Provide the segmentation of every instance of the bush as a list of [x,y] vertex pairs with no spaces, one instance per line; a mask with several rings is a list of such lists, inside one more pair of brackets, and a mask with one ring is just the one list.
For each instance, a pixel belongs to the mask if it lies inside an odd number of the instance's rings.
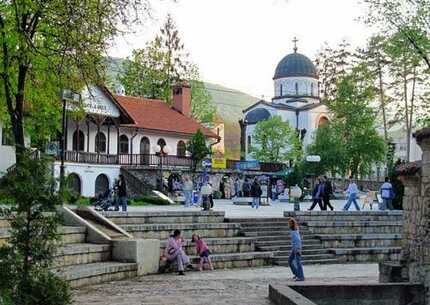
[[130,199],[130,204],[133,205],[139,206],[148,205],[170,205],[170,202],[161,198],[153,196],[143,196],[135,198],[131,200]]
[[219,191],[214,191],[213,194],[213,199],[221,199],[222,197],[222,193]]

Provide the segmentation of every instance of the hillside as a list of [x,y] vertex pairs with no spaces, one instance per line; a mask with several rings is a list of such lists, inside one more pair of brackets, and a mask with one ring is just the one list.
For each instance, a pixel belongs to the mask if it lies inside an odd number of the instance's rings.
[[[239,120],[242,116],[242,110],[248,107],[257,101],[259,99],[252,96],[234,89],[211,83],[205,83],[205,85],[212,98],[212,102],[217,108],[217,116],[222,119],[225,125],[225,147],[227,158],[240,159],[240,127],[238,123]],[[109,81],[111,85],[116,83],[117,75],[121,73],[122,69],[122,64],[125,59],[117,58],[109,58],[108,63],[108,68],[107,72]]]

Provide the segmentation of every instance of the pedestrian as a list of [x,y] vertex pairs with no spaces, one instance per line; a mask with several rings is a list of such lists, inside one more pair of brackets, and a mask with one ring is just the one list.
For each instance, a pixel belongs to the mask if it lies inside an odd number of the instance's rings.
[[382,198],[382,202],[379,206],[380,211],[381,210],[385,210],[388,208],[389,210],[393,210],[392,199],[394,198],[394,194],[393,187],[388,177],[385,177],[385,181],[383,184],[380,189],[380,193]]
[[255,178],[253,183],[251,187],[250,194],[252,198],[252,208],[254,208],[258,209],[260,205],[260,201],[262,193],[262,189],[259,183],[258,182],[257,178]]
[[357,202],[358,192],[358,188],[356,183],[354,182],[352,177],[350,177],[350,181],[348,187],[346,191],[348,194],[348,199],[343,209],[345,211],[349,210],[349,208],[351,205],[353,203],[357,211],[361,211]]
[[205,182],[201,189],[202,200],[203,210],[206,211],[210,210],[211,204],[211,198],[210,198],[212,195],[212,188],[209,183],[210,182]]
[[248,179],[249,178],[245,178],[242,188],[243,193],[244,197],[250,197],[251,193],[250,195],[251,189],[251,184]]
[[314,188],[312,196],[313,202],[311,206],[308,210],[308,211],[312,211],[318,203],[318,205],[321,211],[325,210],[322,202],[322,196],[324,192],[324,184],[320,178],[319,179],[318,177],[317,182]]
[[200,257],[199,264],[199,271],[203,271],[204,266],[205,262],[209,267],[210,270],[214,270],[212,262],[210,256],[210,251],[207,245],[201,237],[197,234],[193,234],[192,237],[192,242],[194,242],[195,243],[197,255],[201,256]]
[[225,184],[224,179],[221,179],[219,187],[219,190],[221,194],[221,199],[225,199],[226,198],[225,189]]
[[291,244],[291,253],[288,262],[294,276],[294,281],[304,281],[305,279],[301,259],[302,243],[298,225],[297,221],[293,218],[288,218],[288,225],[290,230]]
[[326,176],[323,177],[324,181],[324,191],[322,199],[323,201],[324,210],[327,210],[329,207],[333,212],[334,208],[330,202],[330,198],[333,193],[332,183],[331,182]]
[[191,207],[192,203],[193,186],[193,182],[192,181],[189,177],[185,177],[185,180],[183,186],[183,191],[185,198],[185,207]]
[[168,263],[172,263],[177,262],[177,267],[178,275],[184,275],[185,268],[193,269],[191,265],[190,266],[190,261],[188,257],[183,250],[183,246],[185,245],[185,241],[181,235],[181,230],[175,230],[168,240],[167,245],[164,252],[164,257],[167,259]]
[[240,182],[239,178],[236,178],[234,182],[234,197],[240,197]]
[[277,199],[277,190],[275,182],[273,185],[272,183],[271,190],[271,195],[272,201],[276,201]]
[[116,187],[117,195],[117,200],[115,206],[115,210],[118,211],[119,209],[119,205],[121,205],[122,211],[125,212],[127,211],[127,193],[125,177],[121,174],[120,173],[115,189]]

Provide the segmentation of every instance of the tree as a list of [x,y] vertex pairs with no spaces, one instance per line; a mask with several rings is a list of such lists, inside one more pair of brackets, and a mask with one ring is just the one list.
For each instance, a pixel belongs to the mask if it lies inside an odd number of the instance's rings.
[[331,122],[326,126],[317,131],[316,136],[315,143],[308,148],[309,153],[321,155],[323,170],[334,172],[343,175],[350,175],[354,176],[368,174],[374,164],[384,161],[385,157],[385,143],[382,137],[377,134],[375,123],[375,114],[369,104],[373,99],[375,95],[375,91],[373,86],[374,80],[371,74],[364,65],[360,65],[355,68],[338,82],[335,97],[329,107],[333,114]]
[[430,69],[430,45],[427,43],[430,31],[430,0],[413,0],[409,1],[399,0],[363,0],[368,9],[365,20],[369,25],[377,25],[381,27],[383,32],[391,34],[398,32],[408,43],[414,51],[426,64],[428,69]]
[[27,131],[33,137],[52,135],[59,127],[61,105],[59,98],[60,89],[65,87],[78,90],[85,84],[98,82],[103,77],[103,55],[109,46],[110,39],[119,33],[119,26],[128,26],[148,8],[149,0],[114,0],[98,1],[54,0],[50,1],[34,0],[12,0],[0,2],[0,109],[8,113],[6,124],[10,124],[14,137],[18,167],[24,150],[24,136]]
[[15,171],[5,177],[1,189],[1,200],[5,198],[11,206],[0,209],[0,217],[4,217],[10,220],[10,235],[8,243],[0,247],[0,304],[29,305],[55,305],[70,304],[71,296],[67,283],[56,276],[50,270],[60,235],[58,231],[59,220],[55,210],[62,202],[61,198],[55,191],[55,182],[52,178],[51,171],[52,165],[47,158],[35,159],[29,151],[24,151],[21,161],[21,166],[17,167]]
[[211,152],[208,146],[207,146],[205,137],[201,130],[199,129],[192,137],[188,143],[187,144],[187,150],[191,155],[195,163],[194,164],[194,169],[196,169],[197,165],[209,155],[211,154]]
[[124,85],[127,94],[131,95],[165,100],[166,102],[171,103],[172,97],[172,86],[185,80],[190,83],[191,91],[191,106],[192,116],[201,123],[212,123],[215,115],[216,109],[211,103],[211,97],[200,78],[198,69],[194,64],[189,61],[189,54],[184,51],[184,46],[181,40],[176,26],[170,14],[160,31],[153,41],[149,42],[145,48],[133,51],[133,57],[124,63],[124,73],[118,77],[120,82]]
[[280,116],[271,117],[273,118],[258,122],[254,130],[252,139],[251,152],[252,156],[257,160],[264,162],[285,162],[291,160],[297,160],[302,156],[301,144],[297,132],[291,128],[288,122],[284,122]]

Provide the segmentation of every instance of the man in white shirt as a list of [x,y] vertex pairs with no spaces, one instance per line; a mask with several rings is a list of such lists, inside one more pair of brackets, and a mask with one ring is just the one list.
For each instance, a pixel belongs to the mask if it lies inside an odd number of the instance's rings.
[[388,177],[386,177],[385,180],[384,184],[382,185],[380,189],[380,193],[382,198],[382,202],[379,207],[381,211],[382,210],[386,210],[387,208],[390,210],[394,209],[393,208],[392,204],[393,194],[393,187],[391,183],[390,182]]
[[343,210],[347,211],[351,205],[353,203],[357,211],[361,210],[360,209],[359,206],[357,202],[358,193],[358,189],[357,185],[353,180],[351,176],[350,179],[349,185],[346,191],[348,194],[348,199],[343,209]]

